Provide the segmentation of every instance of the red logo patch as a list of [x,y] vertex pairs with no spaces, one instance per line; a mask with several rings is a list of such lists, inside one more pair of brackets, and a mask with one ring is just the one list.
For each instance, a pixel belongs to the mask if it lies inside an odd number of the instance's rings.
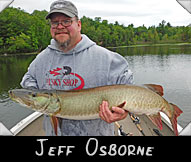
[[50,73],[53,77],[52,79],[52,77],[47,79],[47,84],[52,87],[53,86],[59,87],[63,87],[67,86],[70,87],[74,87],[73,90],[83,89],[83,88],[85,84],[84,80],[79,74],[70,72],[73,70],[71,68],[67,66],[63,66],[63,68],[56,67],[58,68],[49,71],[49,75]]

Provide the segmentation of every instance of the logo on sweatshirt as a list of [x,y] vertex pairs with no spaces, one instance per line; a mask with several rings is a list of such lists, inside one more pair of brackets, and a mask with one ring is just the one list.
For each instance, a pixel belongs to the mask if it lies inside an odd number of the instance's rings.
[[54,69],[49,70],[49,78],[47,79],[47,83],[49,86],[57,88],[58,87],[69,87],[69,89],[77,90],[78,89],[83,89],[84,85],[85,85],[84,80],[80,75],[76,73],[72,73],[72,68],[68,66],[64,66],[62,67],[57,67]]

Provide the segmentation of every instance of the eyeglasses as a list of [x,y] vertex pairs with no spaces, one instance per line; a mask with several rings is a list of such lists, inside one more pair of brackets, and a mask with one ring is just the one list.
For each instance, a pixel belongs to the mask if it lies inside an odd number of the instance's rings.
[[51,21],[50,23],[52,28],[57,28],[59,24],[60,24],[65,27],[67,27],[71,26],[73,21],[76,21],[74,20],[62,20],[61,22],[55,21]]

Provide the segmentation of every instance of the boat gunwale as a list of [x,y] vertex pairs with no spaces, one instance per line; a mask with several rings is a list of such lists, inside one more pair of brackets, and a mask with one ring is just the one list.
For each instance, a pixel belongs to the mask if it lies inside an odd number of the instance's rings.
[[34,121],[39,118],[39,117],[43,115],[43,114],[39,112],[35,112],[31,114],[30,115],[23,119],[10,129],[10,130],[13,134],[13,136],[15,136],[23,130]]

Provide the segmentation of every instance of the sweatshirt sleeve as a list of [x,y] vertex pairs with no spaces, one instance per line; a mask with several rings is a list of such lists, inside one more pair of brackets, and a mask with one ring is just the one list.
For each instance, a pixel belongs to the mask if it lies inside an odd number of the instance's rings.
[[22,79],[21,83],[20,83],[23,88],[27,88],[32,87],[38,89],[37,80],[34,78],[36,78],[35,75],[35,59],[30,65],[28,69],[28,71],[24,76]]
[[129,68],[129,67],[128,63],[126,59],[120,55],[116,53],[114,53],[114,57],[113,55],[110,66],[109,75],[109,85],[116,84],[134,84],[134,80],[132,71]]

